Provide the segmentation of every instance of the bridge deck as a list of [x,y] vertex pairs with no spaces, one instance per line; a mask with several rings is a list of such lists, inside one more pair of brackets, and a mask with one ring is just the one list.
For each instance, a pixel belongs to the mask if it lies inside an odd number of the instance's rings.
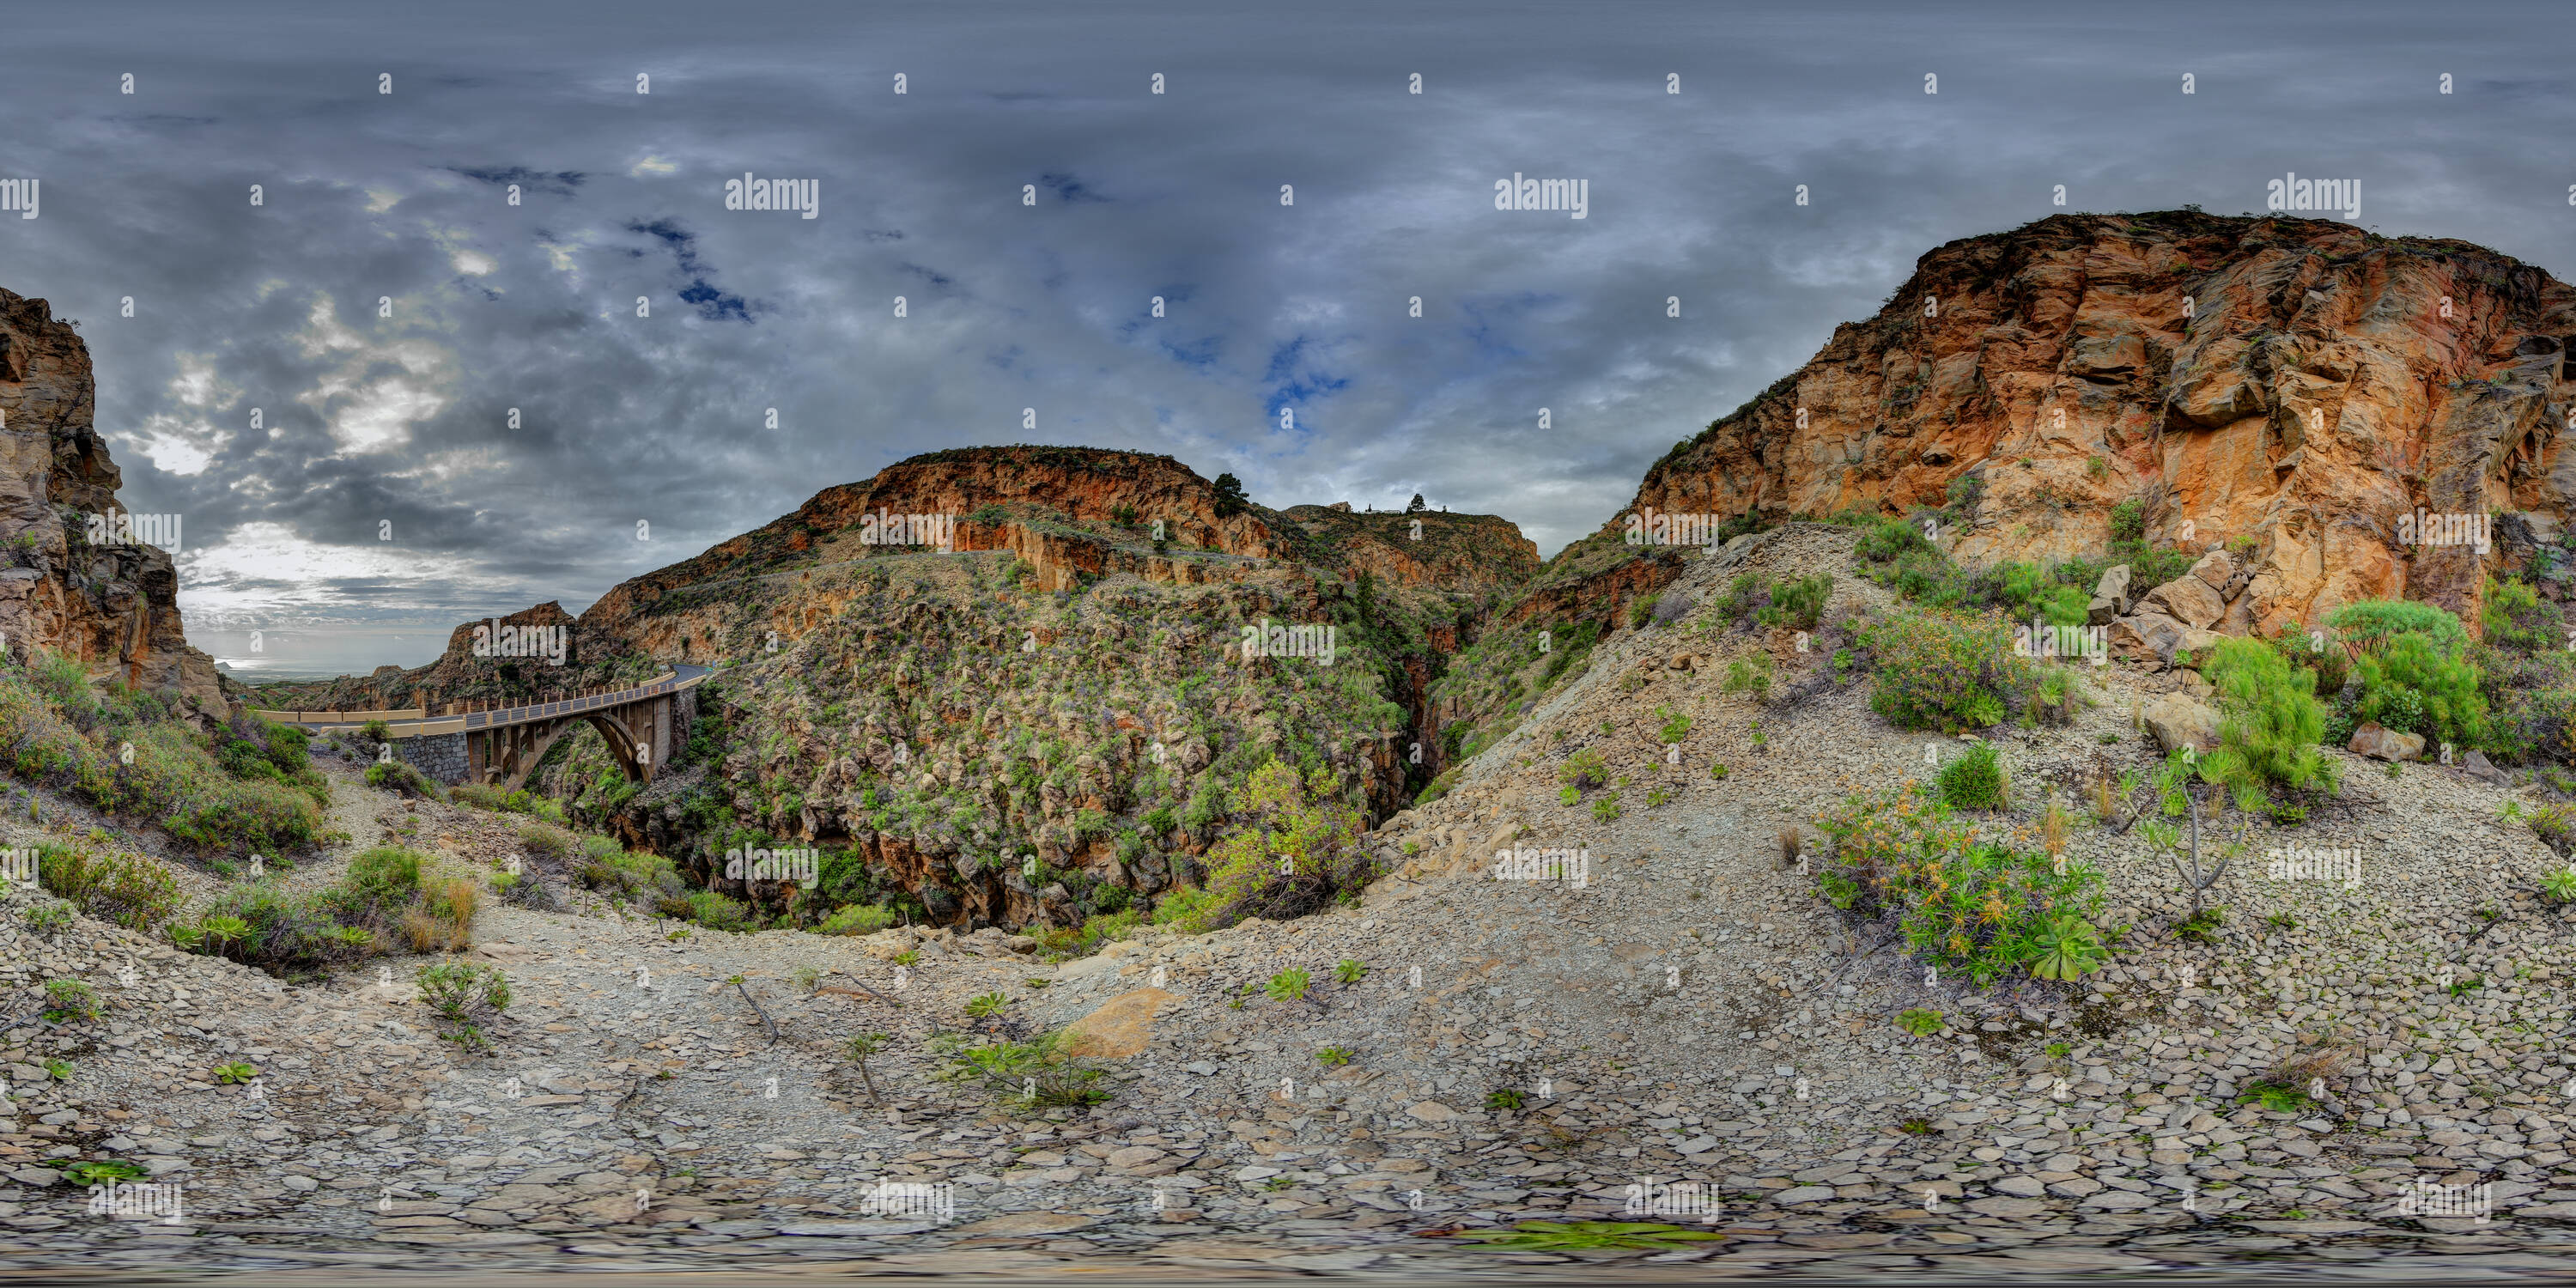
[[355,729],[373,720],[382,720],[396,737],[448,734],[504,727],[613,708],[682,691],[702,683],[713,669],[682,664],[641,686],[575,698],[454,715],[412,715],[413,708],[370,712],[310,712],[254,709],[254,713],[270,720],[311,730]]

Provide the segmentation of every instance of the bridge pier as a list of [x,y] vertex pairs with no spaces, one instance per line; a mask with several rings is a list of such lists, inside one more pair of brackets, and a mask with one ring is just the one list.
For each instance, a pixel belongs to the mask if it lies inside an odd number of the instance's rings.
[[467,743],[469,735],[458,733],[418,736],[394,742],[398,757],[440,783],[451,786],[470,780],[471,771]]
[[539,761],[559,738],[585,722],[599,731],[622,772],[632,781],[648,782],[674,751],[675,695],[666,693],[614,707],[576,712],[463,734],[464,750],[461,779],[513,789],[524,786]]

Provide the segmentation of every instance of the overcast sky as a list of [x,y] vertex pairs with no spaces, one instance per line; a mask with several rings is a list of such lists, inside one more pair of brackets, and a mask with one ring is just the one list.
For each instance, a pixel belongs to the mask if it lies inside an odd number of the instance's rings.
[[[947,446],[1030,441],[1169,452],[1209,476],[1231,469],[1263,504],[1431,502],[1508,517],[1549,553],[1613,515],[1651,460],[1809,358],[1837,322],[1868,316],[1932,246],[2066,210],[2256,209],[2282,172],[2361,180],[2364,227],[2473,240],[2563,273],[2572,244],[2567,11],[2551,5],[1470,4],[454,4],[61,6],[11,20],[0,177],[41,180],[40,217],[0,216],[0,283],[81,322],[130,509],[183,514],[182,603],[194,635],[227,628],[435,626],[553,598],[578,611],[620,579],[678,560],[910,454]],[[1515,174],[1586,181],[1588,215],[1494,209],[1494,180]],[[814,180],[819,216],[724,209],[726,178]]]

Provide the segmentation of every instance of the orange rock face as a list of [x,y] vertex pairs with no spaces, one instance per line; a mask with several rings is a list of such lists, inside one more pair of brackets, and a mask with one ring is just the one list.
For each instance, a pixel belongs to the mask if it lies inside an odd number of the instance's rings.
[[[1778,518],[1852,510],[1888,514],[1944,505],[1960,479],[1976,490],[1970,519],[1943,542],[1970,560],[2060,558],[2104,551],[2115,504],[2141,501],[2149,539],[2193,549],[2250,541],[2248,596],[2229,607],[2228,629],[2273,630],[2363,598],[2405,597],[2437,603],[2474,622],[2484,575],[2556,543],[2576,479],[2563,355],[2576,326],[2576,293],[2541,270],[2463,242],[2378,237],[2343,223],[2170,212],[2143,216],[2065,216],[1936,248],[1875,319],[1842,326],[1811,362],[1655,465],[1630,508]],[[2498,516],[2484,550],[2440,521]]]
[[[123,539],[146,532],[171,545],[158,522],[143,529],[114,524],[121,477],[93,423],[94,391],[91,363],[79,334],[51,317],[48,303],[0,290],[0,480],[0,564],[0,631],[18,657],[33,645],[79,660],[92,674],[179,698],[182,711],[202,721],[222,718],[227,705],[211,658],[187,645],[175,600],[176,580],[168,550]],[[176,538],[187,537],[182,514]]]
[[[1489,602],[1529,579],[1540,568],[1535,546],[1509,522],[1490,515],[1353,513],[1346,507],[1298,506],[1283,512],[1252,505],[1222,516],[1215,485],[1172,457],[1082,448],[1021,446],[942,450],[898,462],[867,482],[825,488],[793,513],[679,563],[619,584],[581,616],[580,640],[591,657],[641,652],[660,660],[704,660],[695,644],[716,637],[730,605],[677,613],[654,607],[668,594],[739,578],[773,578],[781,568],[931,551],[1010,551],[1028,566],[1032,586],[1043,591],[1070,589],[1084,579],[1120,574],[1171,585],[1243,582],[1267,566],[1293,563],[1354,577],[1363,569],[1384,583],[1435,589]],[[774,624],[785,641],[828,619],[836,605],[823,604]]]

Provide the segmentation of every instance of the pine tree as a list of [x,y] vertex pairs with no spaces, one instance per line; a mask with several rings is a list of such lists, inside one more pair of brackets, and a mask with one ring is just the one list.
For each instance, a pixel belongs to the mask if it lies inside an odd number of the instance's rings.
[[1405,512],[1409,514],[1423,512],[1428,508],[1421,494],[1417,493],[1412,496]]
[[1241,482],[1231,472],[1220,474],[1214,482],[1215,498],[1215,513],[1220,518],[1229,517],[1244,510],[1249,504]]

